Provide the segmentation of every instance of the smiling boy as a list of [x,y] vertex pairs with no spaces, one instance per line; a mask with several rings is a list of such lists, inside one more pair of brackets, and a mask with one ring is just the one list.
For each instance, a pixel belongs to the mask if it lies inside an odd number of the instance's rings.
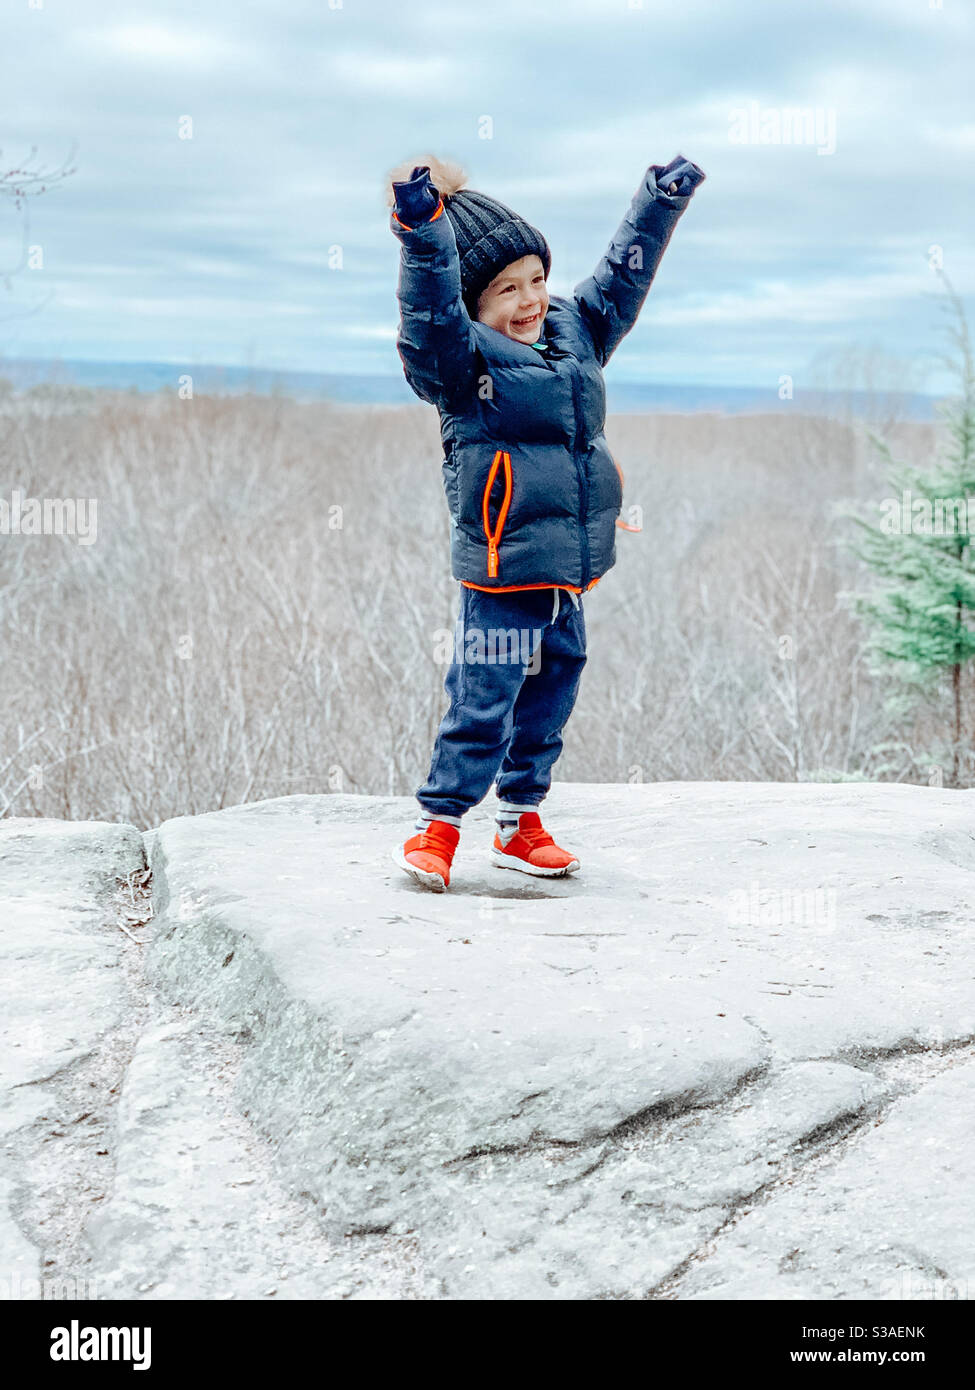
[[[444,685],[451,702],[439,728],[428,777],[416,794],[420,809],[413,836],[392,857],[424,888],[446,890],[464,813],[483,799],[494,781],[499,801],[490,859],[495,865],[536,876],[560,877],[580,869],[579,859],[544,830],[537,808],[548,791],[587,655],[582,597],[615,564],[615,530],[622,503],[622,477],[606,442],[603,367],[635,322],[675,226],[705,174],[679,154],[667,166],[650,165],[605,256],[569,298],[548,294],[551,253],[542,233],[502,203],[466,186],[462,169],[432,158],[406,165],[389,176],[390,227],[401,243],[398,350],[410,388],[440,411],[443,480],[450,514],[452,574],[462,585],[453,657]],[[465,657],[467,631],[531,630],[540,646],[533,662],[471,664]]]
[[549,300],[543,264],[537,253],[522,258],[505,267],[479,296],[477,304],[477,317],[479,321],[516,340],[531,344],[536,342],[542,331],[542,322],[548,310]]

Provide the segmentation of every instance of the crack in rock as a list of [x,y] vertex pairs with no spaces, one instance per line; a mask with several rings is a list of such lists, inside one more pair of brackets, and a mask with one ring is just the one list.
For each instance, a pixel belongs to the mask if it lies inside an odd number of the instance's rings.
[[[129,959],[123,966],[126,1015],[85,1054],[30,1085],[48,1084],[52,1091],[39,1118],[6,1137],[7,1154],[17,1172],[23,1174],[11,1210],[21,1228],[40,1253],[45,1286],[81,1291],[67,1296],[97,1297],[98,1275],[85,1248],[85,1230],[92,1213],[106,1200],[113,1183],[117,1109],[123,1081],[147,1012],[143,996],[143,985],[133,949],[122,944],[120,950]],[[54,1134],[50,1128],[52,1121],[58,1126]]]
[[[725,1217],[700,1244],[644,1295],[648,1299],[669,1299],[682,1297],[681,1285],[691,1271],[707,1265],[722,1238],[728,1235],[753,1208],[774,1198],[778,1192],[818,1173],[824,1166],[838,1164],[856,1141],[884,1124],[897,1102],[919,1090],[931,1072],[910,1084],[902,1082],[876,1105],[846,1111],[796,1140],[788,1156],[803,1159],[761,1184],[729,1206]],[[834,1060],[849,1064],[853,1055],[861,1065],[867,1056],[882,1064],[921,1056],[930,1060],[949,1054],[938,1070],[947,1070],[965,1053],[975,1060],[975,1039],[966,1036],[936,1050],[908,1039],[886,1047],[845,1049],[830,1058],[808,1059],[815,1062]],[[794,1248],[780,1263],[785,1268],[799,1267],[803,1258],[803,1251]],[[938,1278],[951,1284],[951,1276],[933,1265]],[[917,1262],[926,1267],[930,1262],[918,1255]]]

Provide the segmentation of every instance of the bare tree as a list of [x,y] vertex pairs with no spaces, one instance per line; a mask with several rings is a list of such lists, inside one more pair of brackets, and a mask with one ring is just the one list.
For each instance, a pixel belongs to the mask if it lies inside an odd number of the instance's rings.
[[[74,146],[66,159],[59,165],[45,169],[38,161],[37,148],[33,146],[24,164],[9,164],[0,148],[0,208],[8,207],[19,226],[19,248],[11,265],[0,265],[0,282],[9,295],[12,291],[14,277],[23,272],[29,266],[31,245],[30,224],[30,202],[55,187],[77,171],[72,161],[78,146]],[[44,300],[17,315],[21,317],[37,312],[48,300]]]

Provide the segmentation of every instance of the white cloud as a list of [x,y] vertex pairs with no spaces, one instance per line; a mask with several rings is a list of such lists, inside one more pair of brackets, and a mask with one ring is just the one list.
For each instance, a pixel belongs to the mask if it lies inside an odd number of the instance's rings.
[[413,94],[419,99],[425,98],[434,89],[438,98],[442,98],[444,87],[457,79],[457,66],[441,58],[413,55],[391,58],[366,50],[354,50],[344,49],[329,59],[327,66],[331,78],[349,89],[357,92],[370,91],[382,94],[388,98]]
[[921,269],[917,274],[891,273],[872,276],[834,276],[811,282],[761,281],[748,290],[723,293],[709,293],[707,297],[667,305],[651,312],[655,323],[666,326],[767,324],[771,325],[855,323],[862,321],[867,311],[883,316],[884,306],[901,306],[905,300],[919,299],[923,292],[935,290],[934,280]]
[[99,36],[110,46],[128,55],[168,61],[206,61],[220,51],[226,51],[226,44],[198,31],[178,31],[160,24],[122,25],[105,31]]
[[335,333],[348,338],[396,341],[398,330],[395,326],[364,326],[358,325],[334,326]]
[[932,146],[940,146],[966,153],[975,152],[975,124],[970,123],[966,124],[949,125],[928,123],[924,129],[925,136]]

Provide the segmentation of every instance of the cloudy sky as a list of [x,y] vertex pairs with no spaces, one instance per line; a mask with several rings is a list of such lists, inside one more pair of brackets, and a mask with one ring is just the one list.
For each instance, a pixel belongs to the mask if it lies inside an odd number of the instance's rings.
[[[76,172],[28,205],[33,265],[0,286],[0,355],[211,363],[328,371],[399,372],[395,346],[397,255],[381,187],[388,168],[426,149],[463,163],[471,184],[510,204],[545,233],[553,252],[551,291],[568,294],[603,252],[647,166],[682,152],[708,174],[674,236],[640,321],[610,366],[617,379],[770,386],[786,373],[801,383],[852,350],[917,371],[922,389],[938,391],[949,380],[936,365],[947,321],[932,260],[939,257],[970,313],[975,289],[971,67],[975,21],[965,0],[816,0],[791,6],[759,0],[492,0],[125,0],[0,0],[0,170],[28,161],[51,171],[71,157]],[[16,266],[23,232],[10,198],[0,199],[0,270]],[[783,124],[794,107],[813,112],[815,127],[786,142]]]

